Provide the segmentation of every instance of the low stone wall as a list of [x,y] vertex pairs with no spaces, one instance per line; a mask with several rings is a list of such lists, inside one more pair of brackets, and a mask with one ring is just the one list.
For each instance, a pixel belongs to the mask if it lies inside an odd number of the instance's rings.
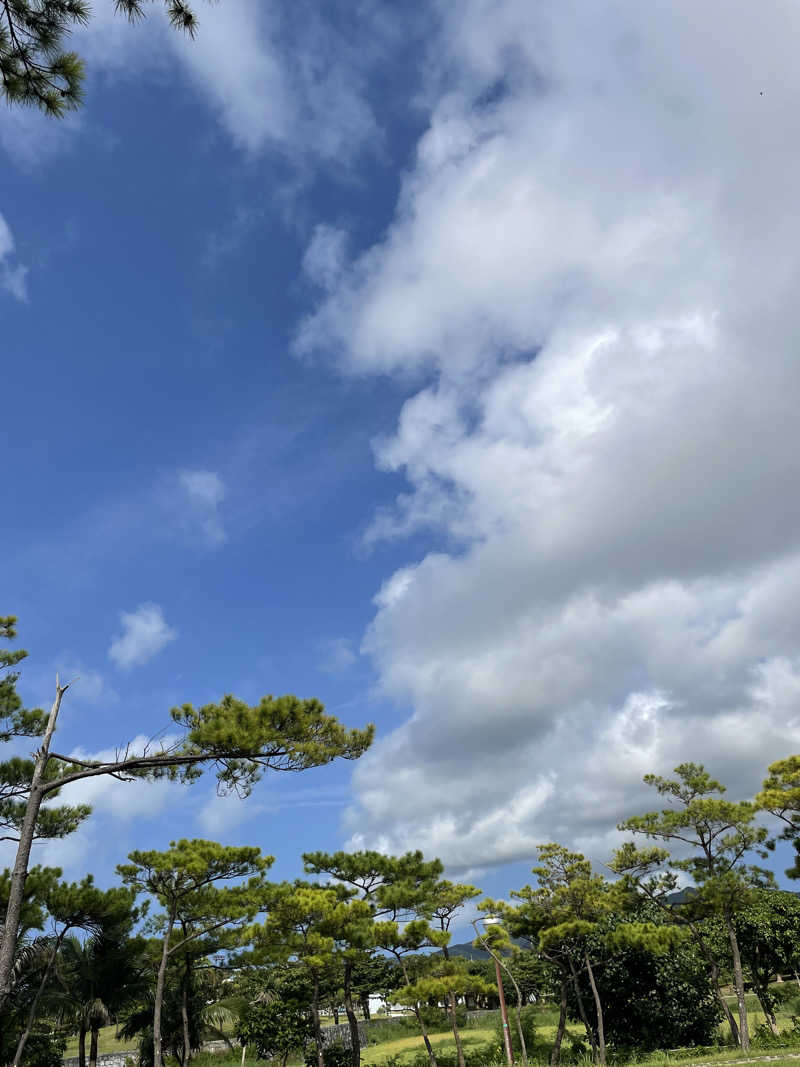
[[[332,1026],[322,1027],[321,1032],[324,1046],[336,1043],[341,1043],[347,1048],[351,1047],[350,1029],[349,1024],[341,1024],[337,1026]],[[358,1025],[359,1038],[361,1047],[366,1047],[367,1043],[367,1030],[364,1022],[359,1020]]]
[[[126,1067],[126,1063],[131,1060],[135,1063],[138,1061],[138,1052],[133,1050],[125,1051],[98,1055],[97,1062],[98,1067]],[[62,1060],[62,1067],[78,1067],[79,1060],[78,1057],[73,1057]]]

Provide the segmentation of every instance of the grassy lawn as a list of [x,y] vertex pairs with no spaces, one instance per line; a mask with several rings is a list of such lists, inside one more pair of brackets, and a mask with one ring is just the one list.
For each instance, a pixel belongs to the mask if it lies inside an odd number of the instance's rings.
[[[420,1051],[424,1051],[424,1044],[421,1035],[410,1035],[393,1041],[383,1042],[374,1046],[370,1046],[362,1050],[362,1063],[369,1065],[379,1065],[386,1062],[388,1057],[400,1056],[400,1062],[411,1059]],[[461,1031],[462,1043],[465,1049],[485,1045],[495,1040],[493,1027],[485,1029],[465,1029]],[[436,1033],[430,1033],[429,1038],[434,1049],[454,1050],[454,1041],[451,1031]]]
[[[122,1042],[116,1040],[116,1029],[114,1025],[100,1029],[98,1040],[98,1054],[130,1050],[136,1048],[136,1040],[130,1040]],[[78,1037],[76,1035],[68,1040],[64,1057],[78,1057]],[[89,1049],[89,1038],[87,1034],[86,1043],[86,1052],[88,1061]]]

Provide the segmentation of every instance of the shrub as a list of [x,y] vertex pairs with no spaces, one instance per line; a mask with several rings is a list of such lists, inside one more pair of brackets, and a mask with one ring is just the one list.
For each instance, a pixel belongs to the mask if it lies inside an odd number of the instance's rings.
[[[337,1042],[326,1046],[323,1051],[325,1067],[353,1067],[353,1057],[351,1049],[341,1043]],[[317,1067],[316,1047],[308,1046],[305,1053],[305,1061],[306,1067]]]
[[289,1054],[303,1049],[313,1034],[312,1024],[305,1014],[293,1004],[279,1000],[267,1003],[261,1002],[249,1005],[236,1028],[237,1036],[242,1045],[252,1045],[261,1059],[277,1058],[285,1061]]

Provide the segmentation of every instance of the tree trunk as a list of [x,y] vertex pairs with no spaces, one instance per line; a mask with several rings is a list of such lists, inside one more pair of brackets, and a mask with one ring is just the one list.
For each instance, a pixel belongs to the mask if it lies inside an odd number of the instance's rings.
[[689,928],[694,936],[697,944],[709,964],[709,975],[713,989],[730,1029],[734,1043],[739,1045],[739,1030],[733,1015],[722,992],[719,980],[719,969],[715,958],[694,924],[690,923]]
[[456,1018],[456,1002],[454,992],[450,991],[447,998],[448,1008],[457,1054],[458,1067],[466,1067],[462,1044]]
[[98,1045],[98,1027],[92,1025],[90,1036],[89,1067],[97,1067]]
[[[360,1037],[357,1020],[353,1006],[351,985],[352,969],[352,963],[348,962],[345,966],[344,981],[344,1002],[350,1031],[352,1060],[353,1067],[360,1067],[361,1053]],[[155,1067],[163,1067],[160,1063]]]
[[184,984],[182,991],[181,1011],[183,1035],[183,1044],[182,1067],[186,1067],[189,1063],[191,1046],[190,1045],[189,1017],[188,1010],[188,998],[186,985]]
[[734,1044],[740,1045],[739,1028],[722,991],[718,983],[718,975],[712,974],[712,983],[718,1001],[722,1009],[731,1033]]
[[312,1007],[312,1016],[317,1062],[317,1067],[324,1067],[323,1044],[319,1012],[319,977],[315,972],[314,977]]
[[419,1001],[413,1005],[413,1010],[418,1022],[423,1040],[431,1067],[438,1067],[438,1062],[432,1045],[429,1038],[426,1025],[422,1016]]
[[750,1045],[749,1030],[741,960],[737,937],[731,915],[726,912],[725,919],[732,956],[734,981],[738,1005],[740,1037],[740,1045],[743,1051],[749,1051]]
[[[433,1047],[429,1039],[426,1025],[422,1016],[419,1001],[413,1005],[413,1010],[418,1022],[423,1040],[431,1067],[438,1067],[438,1064]],[[401,967],[405,984],[407,985],[411,984],[407,968],[403,956],[398,953],[394,954]]]
[[606,1061],[606,1049],[604,1031],[604,1024],[601,1000],[599,994],[596,984],[591,963],[589,958],[588,951],[585,951],[585,962],[590,983],[595,1004],[597,1020],[597,1031],[599,1060],[600,1064],[604,1065]]
[[163,1067],[162,1042],[161,1033],[162,1011],[166,972],[169,953],[169,943],[175,919],[174,909],[170,912],[164,937],[161,960],[158,967],[155,995],[153,1019],[153,1059],[154,1067]]
[[334,1021],[334,1025],[339,1026],[339,1011],[338,1007],[333,1007],[332,1012]]
[[79,1067],[86,1067],[86,1054],[85,1043],[87,1030],[85,1026],[82,1024],[79,1031],[78,1050],[78,1059]]
[[56,678],[56,697],[52,706],[42,743],[36,755],[26,809],[20,830],[19,842],[9,887],[8,901],[2,926],[3,934],[0,944],[0,1015],[12,989],[13,967],[31,850],[39,812],[43,798],[41,787],[49,758],[49,747],[55,730],[62,697],[70,685],[61,686]]
[[359,1000],[361,1008],[365,1021],[370,1021],[369,997],[367,993],[359,997]]
[[578,978],[571,956],[567,955],[573,986],[576,996],[579,1011],[592,1051],[592,1059],[597,1060],[597,1043],[594,1031],[589,1022],[579,985]]
[[[181,1010],[183,1037],[183,1046],[182,1067],[187,1067],[191,1058],[191,1046],[188,1001],[191,978],[191,963],[188,951],[184,959],[184,972],[181,995]],[[181,925],[182,936],[185,942],[187,936],[187,923],[182,920]]]
[[521,1014],[522,1006],[522,996],[520,988],[510,968],[498,956],[497,961],[507,973],[515,989],[516,1001],[515,1013],[518,1036],[520,1041],[521,1054],[523,1063],[523,1067],[528,1067],[528,1062],[527,1049],[523,1031]]
[[777,1037],[780,1033],[780,1031],[775,1013],[771,1006],[767,1006],[762,1003],[762,1008],[764,1012],[766,1022],[772,1034]]
[[753,989],[764,1014],[766,1023],[773,1035],[779,1036],[779,1029],[775,1013],[773,1000],[769,991],[769,975],[762,974],[752,962],[749,967]]
[[561,1046],[566,1028],[567,1014],[567,990],[568,986],[566,974],[561,978],[560,997],[560,1006],[559,1019],[555,1036],[554,1044],[551,1052],[550,1063],[550,1067],[557,1067],[560,1060]]

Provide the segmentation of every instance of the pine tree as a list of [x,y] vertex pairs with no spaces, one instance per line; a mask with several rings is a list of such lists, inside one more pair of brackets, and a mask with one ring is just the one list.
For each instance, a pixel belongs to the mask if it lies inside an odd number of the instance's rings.
[[[153,895],[164,909],[162,946],[157,974],[153,1014],[153,1060],[155,1067],[163,1067],[161,1017],[167,966],[170,958],[192,942],[224,927],[241,926],[253,917],[260,907],[265,885],[264,874],[273,861],[273,857],[262,857],[257,847],[224,846],[212,841],[182,839],[172,843],[167,851],[134,851],[129,856],[130,863],[117,867],[124,883],[139,892]],[[219,882],[230,882],[238,879],[248,879],[240,884],[219,886]]]
[[[76,109],[82,103],[85,68],[83,60],[74,52],[67,49],[67,41],[72,31],[89,23],[91,9],[87,0],[0,0],[0,85],[6,101],[10,104],[36,106],[50,116],[60,117],[67,111]],[[164,0],[167,16],[172,26],[194,36],[198,20],[191,8],[182,0]],[[114,0],[116,10],[133,22],[145,15],[145,0]]]
[[[0,741],[23,737],[41,738],[33,760],[12,759],[0,764],[0,813],[11,826],[18,847],[8,889],[0,949],[0,1012],[9,994],[15,949],[19,931],[32,845],[38,836],[62,836],[74,829],[90,812],[83,806],[51,809],[43,805],[77,780],[108,775],[122,781],[165,778],[191,783],[200,777],[205,766],[213,768],[222,791],[247,795],[266,770],[300,771],[327,764],[338,758],[357,759],[371,743],[375,729],[348,730],[315,699],[300,699],[293,695],[267,696],[252,706],[228,694],[218,703],[196,708],[189,703],[173,709],[170,716],[183,735],[174,743],[153,742],[138,751],[129,745],[108,760],[81,760],[51,751],[62,702],[69,685],[56,681],[56,695],[49,716],[39,709],[25,710],[16,690],[18,672],[14,669],[27,653],[0,651],[0,671],[6,671],[0,682]],[[0,618],[0,637],[15,638],[14,617]]]
[[[752,887],[772,883],[772,873],[743,861],[750,852],[766,857],[767,829],[755,823],[759,805],[748,801],[734,802],[723,798],[725,787],[710,777],[701,764],[685,763],[675,768],[675,780],[647,774],[643,780],[669,801],[669,807],[625,820],[618,829],[659,840],[679,850],[679,858],[659,846],[638,850],[631,841],[616,852],[612,869],[629,874],[651,899],[664,903],[676,916],[681,910],[707,955],[718,995],[735,1040],[747,1051],[750,1043],[741,958],[735,923],[736,913],[750,901]],[[704,938],[700,937],[694,919],[717,915],[724,924],[731,956],[739,1019],[738,1028],[719,989],[718,963]],[[670,904],[667,898],[677,888],[679,875],[688,876],[695,885],[682,905]]]

